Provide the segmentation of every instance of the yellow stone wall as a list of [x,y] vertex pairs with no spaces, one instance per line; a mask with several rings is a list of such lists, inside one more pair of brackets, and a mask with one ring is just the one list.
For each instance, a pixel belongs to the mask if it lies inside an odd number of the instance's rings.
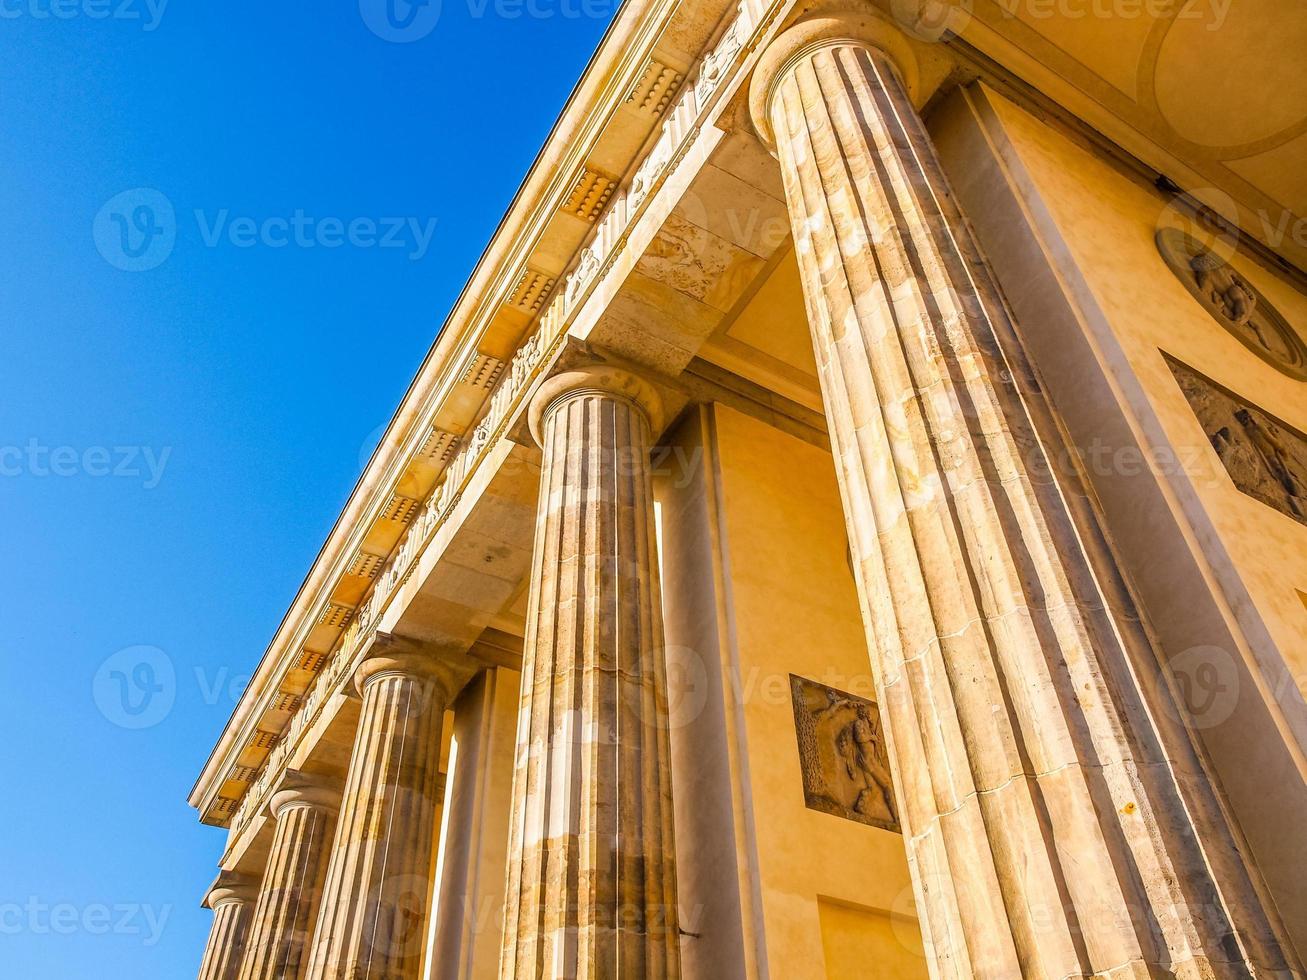
[[[673,466],[660,486],[664,584],[669,643],[693,646],[712,672],[722,671],[724,730],[738,754],[726,765],[738,813],[733,845],[740,864],[752,867],[752,881],[740,874],[738,888],[757,890],[741,902],[745,928],[771,975],[790,978],[847,977],[926,977],[901,835],[807,808],[805,804],[789,679],[794,673],[859,696],[875,698],[855,589],[848,563],[846,535],[832,458],[827,452],[734,409],[716,404],[689,420],[676,437],[684,459],[703,460],[690,481],[678,480],[681,467]],[[717,613],[707,641],[682,619],[695,591],[716,591]],[[678,848],[684,879],[707,841],[692,842],[693,830],[678,808]],[[673,761],[687,760],[683,770],[712,764],[686,743],[692,726],[673,727]],[[692,953],[686,958],[686,977],[724,977],[719,965],[696,961]],[[707,793],[676,782],[677,799],[692,809]],[[703,547],[703,562],[685,562],[690,537]],[[696,886],[687,878],[681,905],[694,904]],[[674,485],[701,479],[712,484],[708,489]],[[718,868],[713,881],[723,882],[726,874]]]
[[[1159,194],[1129,179],[1006,100],[996,98],[992,103],[1031,174],[1085,277],[1173,446],[1197,450],[1193,484],[1218,530],[1219,547],[1229,552],[1299,683],[1307,683],[1307,616],[1295,590],[1307,588],[1307,528],[1238,490],[1225,474],[1159,352],[1164,351],[1286,421],[1307,432],[1307,384],[1290,378],[1258,359],[1222,328],[1167,270],[1152,240],[1159,223],[1176,224],[1181,218]],[[1234,254],[1230,263],[1274,304],[1291,325],[1307,336],[1307,296],[1248,256]]]

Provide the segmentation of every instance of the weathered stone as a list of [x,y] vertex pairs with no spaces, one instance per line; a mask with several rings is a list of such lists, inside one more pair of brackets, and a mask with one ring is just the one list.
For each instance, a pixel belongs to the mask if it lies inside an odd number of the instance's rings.
[[659,397],[646,383],[624,372],[600,367],[565,374],[546,382],[532,404],[532,431],[545,449],[525,654],[512,813],[504,953],[499,974],[506,980],[526,978],[678,977],[679,959],[667,718],[667,695],[649,457],[651,427],[658,425]]
[[431,649],[417,649],[402,643],[379,643],[374,655],[362,663],[355,680],[363,701],[306,976],[318,980],[418,980],[427,932],[426,923],[433,888],[432,864],[439,793],[439,756],[443,716],[455,685],[452,673]]
[[247,942],[247,950],[240,974],[241,980],[299,980],[307,969],[310,936],[317,917],[337,806],[340,799],[339,788],[299,781],[274,795],[270,808],[275,824],[274,837]]
[[206,897],[204,904],[214,912],[208,941],[199,974],[199,980],[238,980],[245,952],[250,923],[258,893],[256,885],[248,879],[241,876],[224,873]]

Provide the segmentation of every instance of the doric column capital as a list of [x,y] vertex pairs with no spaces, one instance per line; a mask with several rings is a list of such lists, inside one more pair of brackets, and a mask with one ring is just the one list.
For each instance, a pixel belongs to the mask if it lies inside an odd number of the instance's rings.
[[256,880],[243,874],[223,871],[213,885],[202,902],[203,906],[216,911],[221,905],[246,903],[252,906],[258,896],[258,884]]
[[910,41],[897,26],[868,8],[824,13],[800,20],[774,39],[762,55],[750,81],[749,106],[754,125],[767,146],[775,153],[775,134],[771,116],[772,104],[779,82],[802,60],[823,49],[838,46],[856,46],[867,50],[893,66],[911,97],[915,97],[919,82],[919,65]]
[[546,380],[534,395],[529,410],[529,423],[532,434],[538,444],[543,445],[543,421],[554,409],[572,398],[591,393],[600,393],[606,396],[624,400],[639,409],[649,426],[651,435],[659,433],[663,422],[662,400],[653,385],[628,371],[607,365],[599,364],[566,371]]
[[285,811],[294,807],[310,807],[331,813],[338,809],[341,801],[341,787],[333,780],[294,773],[287,776],[282,785],[272,796],[269,805],[269,812],[279,820]]
[[450,700],[454,691],[453,668],[444,662],[436,648],[405,637],[379,633],[368,652],[368,656],[356,668],[353,680],[355,688],[361,696],[371,684],[387,676],[402,675],[432,684],[437,688],[438,699],[444,704]]

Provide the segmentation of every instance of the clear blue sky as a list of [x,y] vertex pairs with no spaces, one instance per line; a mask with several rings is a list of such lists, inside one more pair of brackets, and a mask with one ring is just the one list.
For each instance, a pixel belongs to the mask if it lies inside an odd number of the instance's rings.
[[194,977],[210,921],[198,904],[223,846],[224,832],[202,826],[184,801],[203,761],[358,476],[366,459],[606,26],[615,3],[586,0],[449,0],[411,9],[405,0],[234,2],[135,0],[0,0],[0,519],[3,523],[0,856],[0,978],[127,980]]

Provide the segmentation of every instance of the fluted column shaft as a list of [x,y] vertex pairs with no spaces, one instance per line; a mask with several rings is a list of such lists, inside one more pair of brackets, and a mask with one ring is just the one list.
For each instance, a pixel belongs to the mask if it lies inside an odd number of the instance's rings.
[[450,697],[449,682],[439,674],[434,656],[418,652],[374,657],[364,663],[355,682],[362,693],[362,707],[325,880],[307,976],[313,980],[418,980],[432,892],[432,857],[437,828],[439,762],[442,721]]
[[657,396],[645,383],[624,372],[596,367],[550,379],[533,402],[532,429],[544,451],[529,608],[514,784],[502,977],[506,980],[545,978],[671,978],[680,976],[663,636],[649,457],[651,430],[659,410]]
[[247,945],[248,932],[257,896],[257,889],[251,884],[243,882],[220,882],[207,896],[205,903],[213,911],[213,920],[199,974],[199,980],[238,980]]
[[858,580],[896,777],[922,924],[936,977],[1236,977],[1284,972],[1288,965],[1269,910],[1235,854],[1236,841],[1189,739],[1145,704],[1136,670],[1157,670],[1140,632],[1108,614],[1086,546],[1056,485],[1031,476],[1046,469],[1040,444],[1053,430],[1033,403],[1034,384],[1017,348],[1000,351],[998,337],[1012,337],[1002,306],[952,200],[928,137],[895,66],[879,45],[886,32],[871,18],[818,18],[790,29],[765,56],[750,95],[756,120],[780,159]]
[[325,788],[302,787],[284,790],[273,797],[271,809],[275,823],[274,837],[250,930],[240,980],[301,980],[308,966],[309,938],[318,914],[323,880],[329,854],[338,795]]

